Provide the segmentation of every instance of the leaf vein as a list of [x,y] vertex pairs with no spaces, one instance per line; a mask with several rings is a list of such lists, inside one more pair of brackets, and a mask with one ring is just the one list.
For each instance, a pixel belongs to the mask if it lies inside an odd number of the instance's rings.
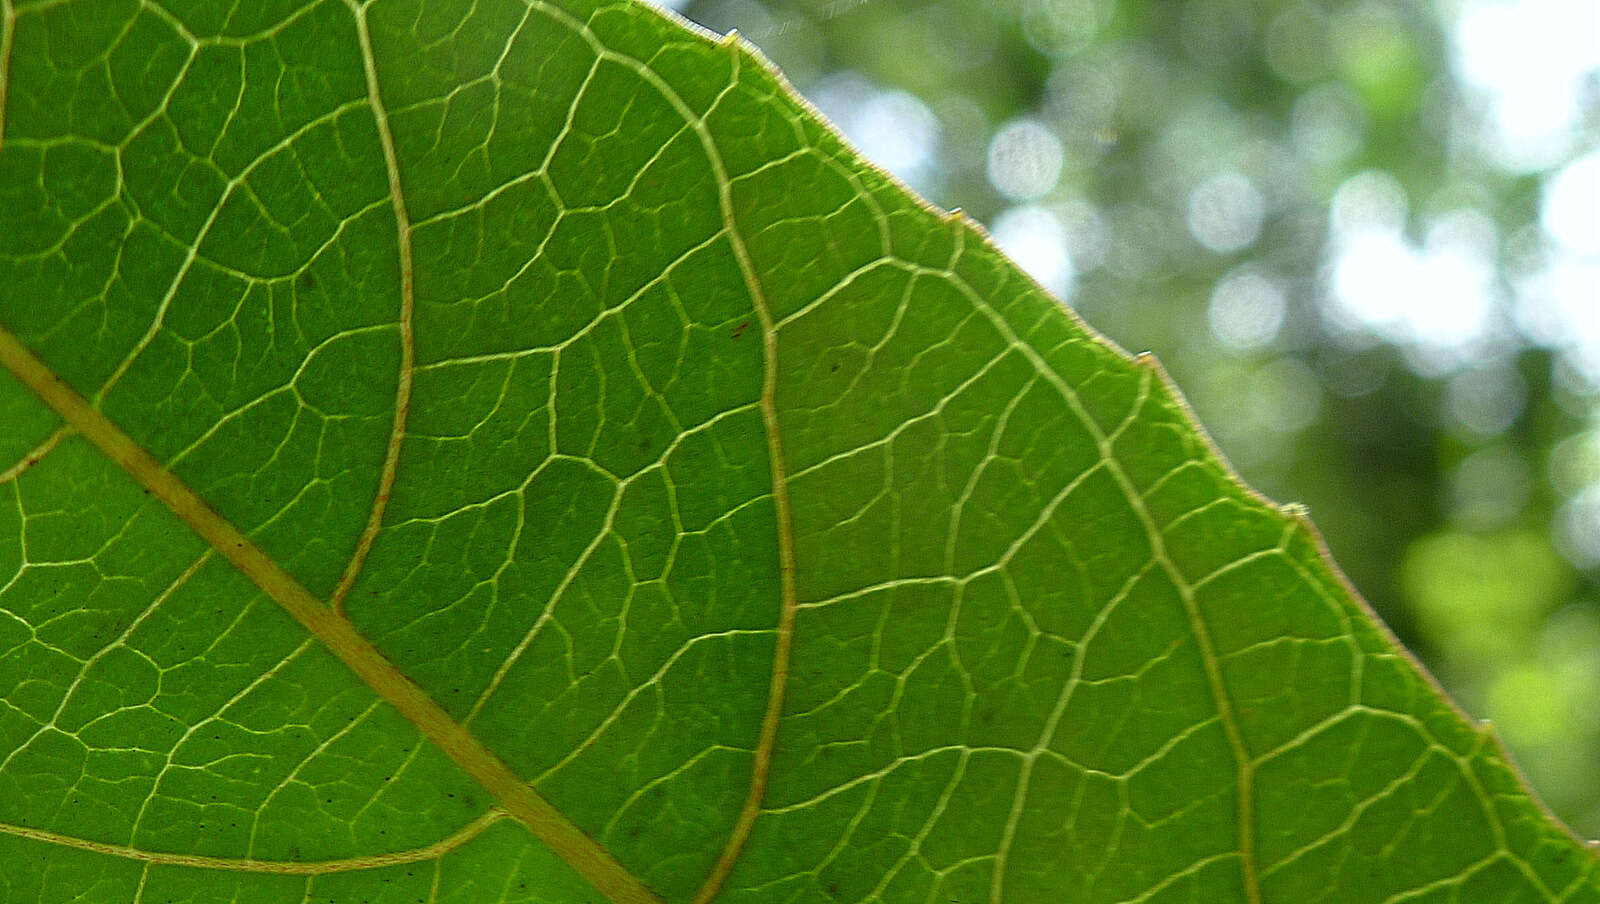
[[119,845],[79,838],[29,827],[0,823],[0,833],[55,845],[143,862],[149,865],[162,865],[234,872],[313,876],[372,869],[436,859],[466,844],[490,826],[510,815],[503,810],[491,809],[445,838],[424,847],[375,855],[320,861],[284,861],[247,858],[230,858],[148,851],[127,845]]

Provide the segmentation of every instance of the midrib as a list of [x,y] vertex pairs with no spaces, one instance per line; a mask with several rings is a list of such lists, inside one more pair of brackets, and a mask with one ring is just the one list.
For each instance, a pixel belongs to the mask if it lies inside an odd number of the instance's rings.
[[285,610],[353,672],[495,798],[499,805],[615,904],[661,904],[661,900],[617,861],[612,855],[540,795],[381,654],[349,621],[317,598],[199,496],[48,367],[6,328],[0,325],[0,363],[73,428],[132,477]]

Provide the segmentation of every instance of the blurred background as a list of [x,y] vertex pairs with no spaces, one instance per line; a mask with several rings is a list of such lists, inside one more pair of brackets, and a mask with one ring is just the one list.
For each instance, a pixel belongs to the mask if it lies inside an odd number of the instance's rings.
[[1342,569],[1471,714],[1491,719],[1546,802],[1581,835],[1600,838],[1600,4],[1592,0],[746,0],[660,2],[718,33],[737,27],[868,156],[940,206],[965,208],[1038,280],[1127,350],[1155,350],[1245,480],[1274,499],[1307,503]]

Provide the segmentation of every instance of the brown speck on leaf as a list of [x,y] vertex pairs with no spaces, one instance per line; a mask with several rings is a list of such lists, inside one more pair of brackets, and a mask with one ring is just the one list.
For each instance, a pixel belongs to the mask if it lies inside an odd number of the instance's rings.
[[741,323],[733,329],[731,335],[733,339],[739,339],[750,326],[749,320]]

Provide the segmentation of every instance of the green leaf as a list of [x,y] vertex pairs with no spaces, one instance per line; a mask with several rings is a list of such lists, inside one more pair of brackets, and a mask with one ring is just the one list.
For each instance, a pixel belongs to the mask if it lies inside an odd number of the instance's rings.
[[965,217],[934,211],[857,157],[743,44],[699,34],[641,5],[561,0],[188,3],[123,0],[0,0],[0,759],[0,902],[108,902],[1308,902],[1600,901],[1600,863],[1532,800],[1489,731],[1459,714],[1338,577],[1301,512],[1259,499],[1228,473],[1150,358],[1128,359],[1026,280]]

